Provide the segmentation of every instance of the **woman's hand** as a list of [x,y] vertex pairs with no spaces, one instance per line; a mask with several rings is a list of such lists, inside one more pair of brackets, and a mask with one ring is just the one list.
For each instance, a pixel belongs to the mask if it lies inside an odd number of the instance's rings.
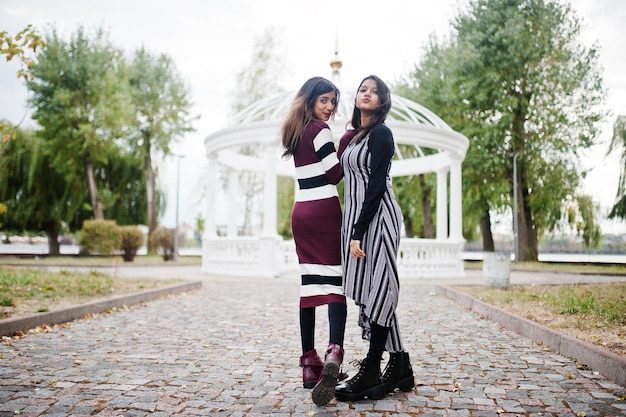
[[353,257],[358,258],[364,258],[365,256],[365,252],[361,249],[360,245],[361,241],[359,240],[351,240],[350,243],[350,252]]

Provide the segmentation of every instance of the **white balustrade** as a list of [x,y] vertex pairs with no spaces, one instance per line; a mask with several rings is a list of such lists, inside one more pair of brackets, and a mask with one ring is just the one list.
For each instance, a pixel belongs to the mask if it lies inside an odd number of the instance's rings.
[[[279,238],[257,237],[210,237],[203,240],[202,272],[213,275],[270,277],[278,276],[284,273],[298,270],[298,261],[293,240],[286,241]],[[463,258],[462,260],[463,243],[458,243],[428,239],[408,238],[402,238],[398,259],[400,278],[415,279],[461,278],[465,276]]]

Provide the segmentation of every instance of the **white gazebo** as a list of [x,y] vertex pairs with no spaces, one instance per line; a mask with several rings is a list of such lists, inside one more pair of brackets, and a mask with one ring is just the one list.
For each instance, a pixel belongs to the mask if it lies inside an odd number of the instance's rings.
[[[202,269],[204,273],[221,275],[270,277],[297,270],[297,259],[293,241],[285,241],[277,232],[277,176],[296,177],[292,159],[284,160],[280,157],[282,150],[279,138],[279,129],[296,92],[289,91],[262,99],[237,114],[224,129],[210,135],[204,140],[208,162],[207,194],[209,199],[205,214],[205,229],[202,252]],[[405,157],[397,147],[391,171],[392,177],[436,173],[436,239],[402,238],[399,261],[400,276],[408,278],[459,278],[465,276],[462,255],[465,240],[462,235],[462,180],[461,165],[469,145],[467,138],[449,127],[444,121],[423,106],[399,96],[392,95],[392,108],[386,123],[391,128],[396,143],[414,147],[418,156]],[[262,232],[255,236],[237,236],[237,179],[240,171],[253,171],[264,175]],[[217,220],[218,204],[224,204],[216,199],[219,184],[218,171],[220,167],[227,170],[229,177],[227,193],[228,219],[225,237],[217,234]],[[342,89],[340,103],[335,119],[329,123],[337,142],[345,130],[346,124],[351,117],[354,95]],[[237,151],[245,145],[263,146],[261,156],[248,156]],[[339,72],[342,63],[336,59],[330,62],[333,69],[332,80],[340,87]]]

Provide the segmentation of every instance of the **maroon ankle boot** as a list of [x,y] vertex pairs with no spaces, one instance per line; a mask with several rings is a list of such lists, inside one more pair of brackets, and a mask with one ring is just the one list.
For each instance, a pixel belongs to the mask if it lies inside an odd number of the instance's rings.
[[343,360],[344,352],[341,346],[334,344],[329,344],[328,348],[326,352],[325,359],[319,382],[315,386],[312,393],[312,399],[315,404],[322,406],[327,404],[334,396],[334,391],[339,377],[341,364]]
[[324,365],[315,349],[314,349],[307,352],[300,357],[300,365],[303,371],[302,373],[303,377],[303,387],[309,389],[313,388],[317,383],[321,375],[322,371]]

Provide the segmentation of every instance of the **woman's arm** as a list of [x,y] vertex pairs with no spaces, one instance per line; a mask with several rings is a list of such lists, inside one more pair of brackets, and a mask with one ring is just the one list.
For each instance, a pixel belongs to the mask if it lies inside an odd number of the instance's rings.
[[365,193],[365,197],[359,217],[353,228],[351,239],[361,241],[372,220],[379,208],[381,200],[386,190],[388,170],[394,153],[394,140],[390,129],[386,126],[381,124],[373,128],[370,133],[369,143],[370,159],[370,175],[368,185]]
[[329,182],[336,185],[343,177],[343,170],[339,163],[337,152],[333,140],[333,135],[328,126],[324,123],[325,127],[318,132],[313,141],[314,149],[323,166],[325,172]]

